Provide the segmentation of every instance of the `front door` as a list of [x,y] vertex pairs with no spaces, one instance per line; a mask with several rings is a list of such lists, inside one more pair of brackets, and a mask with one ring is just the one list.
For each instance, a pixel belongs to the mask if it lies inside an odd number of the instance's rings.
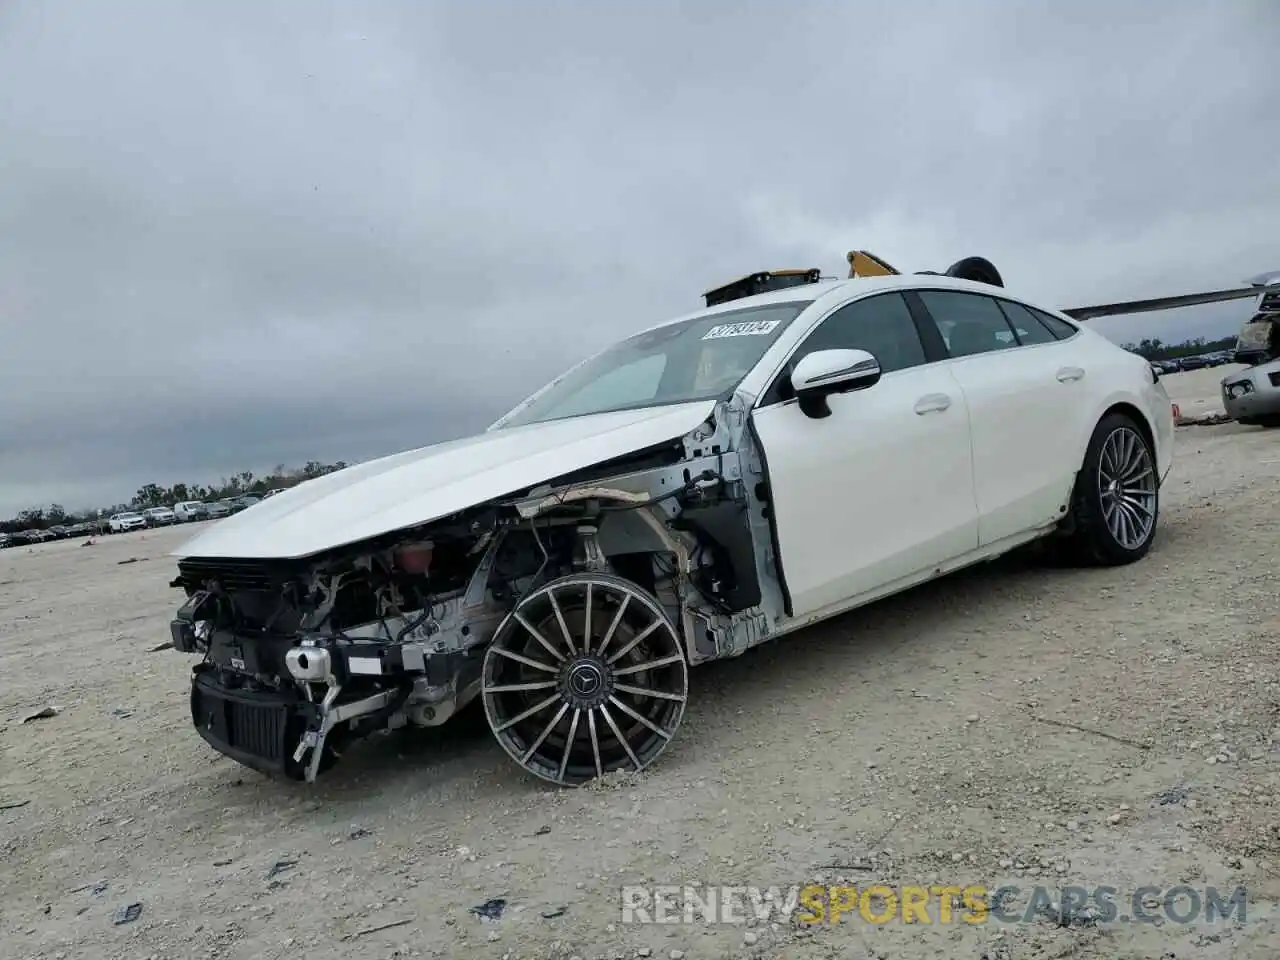
[[[840,307],[811,332],[752,414],[753,426],[765,455],[782,571],[794,618],[815,616],[976,549],[978,538],[967,408],[959,386],[943,361],[930,363],[905,300],[897,292],[874,295]],[[811,420],[788,395],[786,380],[791,364],[810,351],[836,348],[864,349],[875,355],[885,373],[871,388],[829,397],[831,416]]]

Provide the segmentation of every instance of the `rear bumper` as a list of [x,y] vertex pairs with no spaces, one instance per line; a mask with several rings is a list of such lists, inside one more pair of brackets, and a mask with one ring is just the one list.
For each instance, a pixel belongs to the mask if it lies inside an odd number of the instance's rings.
[[1223,405],[1227,414],[1237,420],[1260,416],[1273,416],[1280,413],[1280,363],[1267,363],[1224,377],[1221,388]]
[[1152,427],[1155,445],[1156,470],[1162,484],[1172,470],[1174,460],[1175,424],[1174,406],[1162,382],[1157,382],[1150,385],[1144,397],[1146,404],[1146,412]]
[[1280,414],[1280,390],[1272,390],[1264,392],[1252,392],[1236,398],[1224,396],[1223,400],[1225,412],[1233,419],[1238,420],[1252,417],[1274,415]]

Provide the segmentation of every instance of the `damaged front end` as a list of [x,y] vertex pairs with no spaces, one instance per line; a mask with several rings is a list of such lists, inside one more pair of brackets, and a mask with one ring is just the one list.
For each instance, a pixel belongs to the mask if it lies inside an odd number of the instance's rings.
[[438,542],[419,538],[363,547],[316,561],[271,561],[186,558],[179,562],[179,576],[171,583],[189,594],[170,626],[174,648],[204,656],[192,673],[191,718],[201,736],[219,751],[261,772],[309,780],[333,763],[347,741],[390,726],[439,724],[472,695],[479,675],[478,644],[502,616],[492,592],[486,589],[487,573],[502,560],[515,581],[533,574],[501,552],[494,531],[476,536],[468,524],[440,530]]
[[309,781],[333,764],[350,742],[380,730],[440,725],[478,697],[499,743],[526,770],[556,783],[577,784],[612,769],[644,767],[660,754],[681,720],[687,695],[686,666],[738,653],[768,638],[783,606],[769,530],[767,486],[739,405],[722,401],[707,423],[683,437],[609,461],[423,525],[297,560],[183,557],[173,584],[188,594],[170,626],[175,649],[202,656],[192,673],[191,721],[209,745],[240,763],[268,774]]

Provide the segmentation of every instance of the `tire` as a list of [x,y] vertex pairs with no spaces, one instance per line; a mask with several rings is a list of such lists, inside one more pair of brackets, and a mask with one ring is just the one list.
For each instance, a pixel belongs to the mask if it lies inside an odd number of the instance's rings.
[[634,583],[613,575],[582,572],[553,580],[523,598],[497,629],[482,665],[482,701],[491,731],[511,759],[533,775],[561,786],[576,786],[619,769],[643,770],[658,758],[678,730],[688,696],[687,664],[678,630],[654,597]]
[[1105,416],[1095,427],[1073,490],[1070,517],[1072,531],[1068,540],[1068,549],[1073,559],[1086,565],[1115,566],[1136,562],[1148,553],[1158,525],[1159,503],[1159,481],[1154,450],[1139,425],[1128,415],[1116,413]]

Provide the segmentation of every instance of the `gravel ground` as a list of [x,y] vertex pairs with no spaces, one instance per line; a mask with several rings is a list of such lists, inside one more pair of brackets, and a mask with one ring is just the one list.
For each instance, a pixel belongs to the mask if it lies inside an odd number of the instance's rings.
[[[512,765],[473,714],[444,733],[402,733],[369,741],[314,787],[271,782],[212,753],[192,730],[185,711],[189,658],[157,647],[178,600],[169,551],[192,531],[169,529],[0,552],[0,882],[0,957],[359,957],[950,958],[1275,958],[1280,952],[1274,905],[1280,897],[1280,619],[1276,504],[1280,491],[1280,432],[1230,426],[1182,428],[1156,546],[1142,563],[1109,572],[1058,569],[1021,557],[946,579],[692,675],[693,698],[676,743],[646,775],[564,792],[534,781]],[[810,882],[1019,885],[1021,911],[1032,887],[1114,886],[1121,914],[1137,887],[1248,888],[1247,919],[1213,923],[941,922],[931,901],[928,924],[868,923],[856,914],[817,928],[781,923],[622,924],[620,885],[709,883],[785,888]],[[1192,376],[1215,388],[1221,372],[1170,376],[1170,393],[1194,396]],[[468,909],[497,897],[507,901],[501,920],[483,921]],[[119,924],[116,911],[136,902],[142,913]],[[21,722],[45,705],[60,708],[54,717]]]
[[1178,404],[1183,418],[1194,418],[1225,414],[1220,388],[1221,381],[1229,374],[1248,369],[1244,364],[1227,364],[1222,366],[1161,376],[1172,401]]

